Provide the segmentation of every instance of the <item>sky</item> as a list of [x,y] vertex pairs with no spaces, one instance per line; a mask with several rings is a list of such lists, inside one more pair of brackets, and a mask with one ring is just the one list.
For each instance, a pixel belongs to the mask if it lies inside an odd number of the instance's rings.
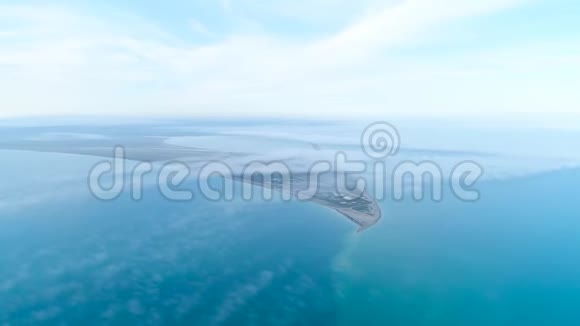
[[452,116],[485,117],[580,114],[580,2],[573,0],[274,0],[216,0],[120,1],[56,0],[52,1],[0,0],[0,117],[87,115],[230,117],[255,117],[353,118],[398,115],[414,117]]

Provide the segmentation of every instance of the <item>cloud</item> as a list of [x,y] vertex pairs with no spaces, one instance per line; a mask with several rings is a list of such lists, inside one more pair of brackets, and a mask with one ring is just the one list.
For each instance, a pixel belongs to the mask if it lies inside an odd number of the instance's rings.
[[215,36],[204,24],[199,21],[195,20],[190,20],[190,24],[194,32],[201,36],[208,38],[214,37]]
[[[376,51],[388,46],[409,43],[425,35],[431,35],[431,30],[451,21],[483,14],[512,6],[524,1],[518,0],[501,1],[497,0],[475,1],[447,0],[436,1],[428,0],[406,0],[381,10],[371,12],[361,19],[348,26],[335,35],[314,46],[329,55],[338,53],[342,55],[356,53],[367,53]],[[354,57],[359,60],[364,58]]]
[[217,314],[214,316],[212,324],[221,324],[227,320],[232,315],[243,307],[251,299],[257,295],[263,290],[269,286],[273,279],[274,275],[272,271],[263,271],[257,276],[256,280],[232,290],[226,297],[223,303],[218,308]]
[[[188,27],[197,40],[189,39],[161,24],[130,15],[97,15],[62,7],[0,5],[0,17],[9,18],[7,26],[0,29],[0,85],[7,95],[0,100],[0,116],[68,114],[108,114],[244,116],[253,115],[317,117],[358,117],[400,114],[422,115],[432,113],[545,111],[553,103],[549,100],[557,97],[562,110],[570,110],[578,101],[567,82],[559,81],[559,74],[548,80],[531,76],[527,81],[519,78],[517,72],[532,68],[538,56],[549,62],[549,66],[534,69],[562,71],[561,52],[544,48],[535,53],[526,52],[527,46],[515,46],[503,52],[511,52],[509,61],[503,61],[496,50],[483,56],[481,51],[448,51],[443,55],[425,55],[401,56],[400,51],[417,48],[429,53],[432,39],[450,37],[446,29],[449,24],[527,4],[525,0],[445,1],[407,0],[380,5],[376,2],[361,2],[357,15],[344,15],[351,20],[323,35],[294,36],[272,33],[262,15],[257,19],[264,29],[233,29],[229,32],[214,32],[198,19],[190,17]],[[223,10],[235,16],[239,12],[255,10],[248,1],[236,3],[236,10],[226,1],[221,4]],[[548,86],[549,94],[535,93],[536,101],[526,101],[525,95],[530,88]],[[307,16],[308,4],[293,4],[295,16]],[[284,5],[277,1],[269,6],[269,12],[283,13]],[[328,1],[315,1],[311,8],[328,8]],[[485,65],[496,57],[502,71]]]

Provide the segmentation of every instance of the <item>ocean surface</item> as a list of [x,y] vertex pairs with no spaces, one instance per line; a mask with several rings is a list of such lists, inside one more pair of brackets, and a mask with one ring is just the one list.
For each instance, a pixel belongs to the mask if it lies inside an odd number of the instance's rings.
[[[187,203],[170,202],[159,194],[157,186],[147,185],[142,201],[132,201],[128,194],[107,203],[91,196],[86,184],[86,172],[99,158],[75,155],[2,150],[0,197],[0,324],[95,325],[159,324],[200,325],[580,325],[580,209],[579,200],[580,170],[567,164],[575,159],[562,154],[562,161],[550,165],[558,155],[551,155],[544,161],[494,160],[498,173],[478,184],[482,199],[468,204],[446,194],[442,202],[385,199],[379,203],[384,215],[377,226],[357,235],[351,222],[328,208],[305,202],[237,198],[232,202],[213,202],[199,196]],[[222,146],[213,137],[214,146]]]

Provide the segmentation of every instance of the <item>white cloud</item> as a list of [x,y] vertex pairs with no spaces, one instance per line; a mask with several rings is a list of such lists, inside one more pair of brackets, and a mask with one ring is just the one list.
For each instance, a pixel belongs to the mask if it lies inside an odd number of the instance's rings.
[[[0,101],[0,116],[63,114],[150,114],[320,116],[329,114],[348,117],[360,115],[455,113],[546,111],[557,94],[560,110],[569,110],[580,101],[572,91],[572,84],[552,74],[551,79],[533,78],[522,79],[518,74],[532,67],[544,71],[562,71],[561,52],[544,48],[530,54],[528,46],[487,53],[468,51],[458,54],[451,51],[443,57],[400,58],[391,52],[409,44],[415,46],[444,32],[448,23],[519,5],[523,0],[442,1],[406,0],[377,10],[376,3],[370,2],[360,10],[368,13],[326,38],[299,41],[262,33],[225,35],[212,43],[196,45],[174,36],[151,23],[135,17],[96,17],[62,8],[27,6],[0,6],[0,17],[9,17],[18,23],[0,30],[0,85],[5,94]],[[198,20],[191,19],[190,27],[201,36],[212,38],[213,33]],[[534,102],[525,100],[530,88],[545,87],[552,93],[536,93]],[[231,2],[223,1],[222,8],[234,15]],[[578,51],[567,60],[577,67]],[[548,67],[534,67],[538,60],[549,63]],[[325,7],[325,0],[316,5]],[[240,1],[235,8],[245,5]],[[126,20],[132,24],[117,23]]]
[[[397,3],[382,10],[371,12],[360,20],[346,27],[339,33],[316,45],[324,50],[326,55],[352,53],[365,53],[377,51],[387,46],[407,43],[430,34],[431,29],[454,20],[487,13],[523,2],[522,0],[494,0],[478,1],[444,0],[437,1],[429,0],[408,0]],[[363,58],[355,57],[358,61]]]
[[243,285],[236,288],[229,293],[222,304],[218,306],[217,313],[214,317],[214,324],[222,324],[233,314],[243,307],[250,300],[270,285],[274,277],[273,271],[262,271],[258,276],[256,280]]
[[204,37],[213,37],[215,36],[204,24],[199,21],[195,20],[190,20],[190,24],[194,32]]

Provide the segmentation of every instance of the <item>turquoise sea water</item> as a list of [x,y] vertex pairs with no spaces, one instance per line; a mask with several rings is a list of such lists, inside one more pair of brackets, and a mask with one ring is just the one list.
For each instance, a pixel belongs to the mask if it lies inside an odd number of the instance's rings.
[[378,227],[356,236],[351,225],[331,211],[311,204],[255,201],[224,204],[201,201],[177,204],[156,196],[153,188],[147,193],[150,199],[137,203],[124,199],[106,203],[78,195],[75,200],[49,202],[2,217],[0,232],[0,320],[14,324],[39,322],[74,324],[178,323],[185,324],[329,324],[350,325],[358,323],[377,325],[507,325],[524,323],[530,325],[576,325],[580,320],[575,312],[580,305],[580,264],[577,258],[580,245],[580,211],[575,190],[580,179],[580,171],[571,170],[483,184],[481,202],[470,204],[449,200],[442,203],[383,202],[386,216]]
[[218,203],[199,200],[189,203],[171,202],[160,196],[154,186],[145,192],[145,201],[135,202],[125,197],[112,202],[101,202],[86,195],[73,195],[68,199],[45,203],[2,216],[0,232],[0,320],[16,324],[36,323],[97,324],[157,324],[161,322],[179,324],[245,324],[254,321],[264,324],[307,322],[332,322],[335,317],[332,271],[333,258],[341,251],[344,234],[351,232],[351,226],[324,208],[309,204],[253,201],[249,202]]
[[363,237],[355,238],[344,259],[347,263],[339,271],[339,320],[345,325],[361,322],[376,325],[576,325],[580,323],[577,313],[580,303],[580,262],[577,258],[580,245],[580,208],[577,189],[580,179],[580,170],[569,170],[503,181],[487,182],[481,186],[481,201],[468,204],[449,199],[440,204],[409,202],[389,205],[388,216],[384,222]]
[[[193,202],[178,203],[165,200],[154,185],[147,186],[142,202],[131,201],[126,194],[115,201],[103,202],[91,197],[86,184],[86,172],[99,158],[60,154],[0,151],[0,299],[0,325],[44,324],[49,325],[156,325],[160,324],[195,325],[580,325],[576,311],[580,308],[580,208],[577,188],[580,183],[580,169],[562,169],[558,160],[553,172],[530,173],[536,162],[511,161],[509,168],[524,171],[487,179],[478,184],[482,198],[476,203],[464,203],[446,194],[442,203],[386,200],[380,203],[384,215],[379,224],[361,234],[355,234],[355,226],[337,213],[312,203],[237,199],[233,202],[212,202],[197,196]],[[263,143],[273,147],[286,147],[271,139]]]

